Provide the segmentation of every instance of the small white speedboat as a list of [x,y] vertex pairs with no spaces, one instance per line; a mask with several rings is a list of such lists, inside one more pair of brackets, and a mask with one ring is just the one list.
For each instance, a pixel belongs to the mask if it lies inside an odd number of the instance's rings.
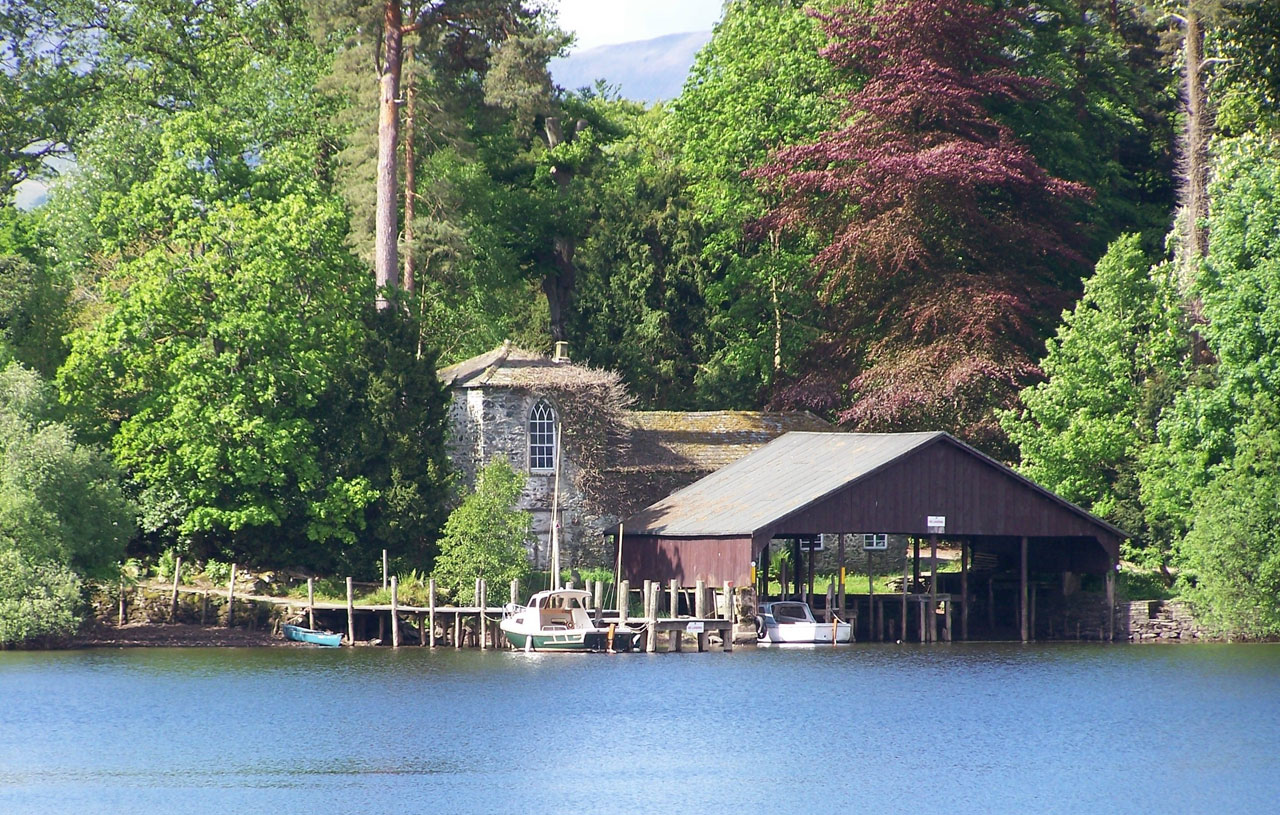
[[760,604],[757,614],[757,638],[760,643],[777,643],[781,644],[848,643],[852,637],[851,624],[837,619],[829,623],[818,622],[807,603],[795,601],[775,601]]
[[530,651],[629,651],[634,647],[638,633],[624,625],[612,624],[597,627],[590,614],[591,593],[581,590],[561,589],[534,593],[527,606],[509,605],[499,625],[514,648]]

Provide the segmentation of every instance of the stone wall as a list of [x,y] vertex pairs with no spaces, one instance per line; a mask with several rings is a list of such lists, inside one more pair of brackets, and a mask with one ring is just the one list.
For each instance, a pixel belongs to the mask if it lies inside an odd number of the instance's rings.
[[[505,457],[515,470],[526,473],[528,479],[517,507],[531,513],[535,539],[530,548],[531,563],[539,570],[550,567],[550,535],[553,497],[557,486],[554,472],[529,471],[528,418],[535,404],[545,397],[516,388],[463,388],[454,390],[450,410],[451,434],[448,446],[450,457],[465,489],[473,488],[479,469],[497,457]],[[561,518],[561,549],[563,566],[596,564],[602,529],[586,524],[587,514],[583,497],[575,485],[578,469],[569,456],[562,456],[559,482]],[[555,400],[548,400],[555,409]]]
[[1117,604],[1117,639],[1127,638],[1130,642],[1183,642],[1212,639],[1212,633],[1196,623],[1189,609],[1183,602],[1171,601],[1137,601],[1121,602]]

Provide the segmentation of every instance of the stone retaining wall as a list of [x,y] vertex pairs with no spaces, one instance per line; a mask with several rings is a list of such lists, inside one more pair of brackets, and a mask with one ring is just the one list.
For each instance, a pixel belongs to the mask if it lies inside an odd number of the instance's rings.
[[1133,601],[1117,603],[1117,640],[1126,638],[1131,642],[1178,642],[1211,639],[1213,635],[1195,622],[1188,607],[1180,601],[1158,601]]

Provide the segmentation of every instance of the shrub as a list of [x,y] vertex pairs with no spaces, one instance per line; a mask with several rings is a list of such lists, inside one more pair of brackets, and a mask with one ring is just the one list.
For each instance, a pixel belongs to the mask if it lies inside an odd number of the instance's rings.
[[62,638],[72,635],[80,625],[80,579],[69,568],[50,561],[37,561],[26,557],[7,541],[0,540],[0,647],[27,644],[35,641]]

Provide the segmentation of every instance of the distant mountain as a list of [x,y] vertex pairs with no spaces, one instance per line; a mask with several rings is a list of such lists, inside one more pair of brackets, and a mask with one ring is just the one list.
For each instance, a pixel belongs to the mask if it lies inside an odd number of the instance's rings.
[[672,99],[678,96],[697,53],[711,37],[710,30],[666,35],[653,39],[596,47],[552,60],[550,66],[552,77],[557,84],[571,90],[594,85],[597,79],[603,79],[610,85],[619,86],[622,97],[649,103]]

